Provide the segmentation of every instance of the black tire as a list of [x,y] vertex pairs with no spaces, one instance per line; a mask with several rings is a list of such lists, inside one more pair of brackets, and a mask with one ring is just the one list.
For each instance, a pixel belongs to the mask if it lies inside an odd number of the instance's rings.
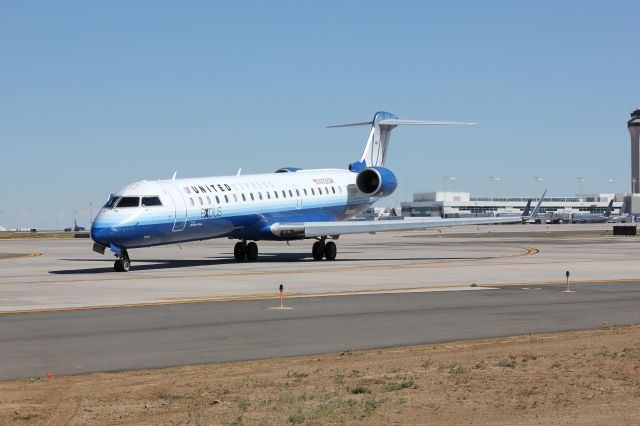
[[331,261],[335,260],[337,253],[337,248],[335,243],[331,241],[327,243],[326,244],[324,248],[324,255],[326,259],[327,260]]
[[322,260],[324,254],[325,248],[325,244],[321,241],[317,241],[313,244],[312,249],[312,253],[313,259],[317,261]]
[[122,269],[121,272],[129,272],[130,268],[130,262],[128,258],[126,258],[121,260]]
[[237,242],[234,247],[234,257],[237,261],[241,261],[245,259],[246,257],[247,250],[246,249],[246,244],[242,242]]
[[256,243],[255,242],[251,242],[246,245],[246,257],[248,261],[254,261],[257,259],[258,255],[258,247]]
[[114,270],[117,272],[123,272],[123,270],[122,263],[120,259],[119,259],[114,262]]

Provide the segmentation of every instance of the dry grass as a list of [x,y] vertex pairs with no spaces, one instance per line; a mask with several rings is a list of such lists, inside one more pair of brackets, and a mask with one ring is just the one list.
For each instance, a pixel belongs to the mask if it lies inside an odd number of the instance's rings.
[[7,382],[0,383],[0,424],[336,424],[429,424],[476,423],[509,424],[553,423],[638,424],[640,417],[640,327],[624,327],[573,333],[551,334],[372,351],[352,352],[315,356],[129,372]]

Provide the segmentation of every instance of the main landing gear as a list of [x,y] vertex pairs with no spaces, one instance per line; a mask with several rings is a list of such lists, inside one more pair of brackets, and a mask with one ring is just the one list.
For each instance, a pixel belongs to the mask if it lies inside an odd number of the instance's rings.
[[247,243],[244,240],[236,243],[234,247],[234,258],[239,261],[245,260],[251,261],[255,261],[258,256],[258,247],[255,242],[251,242]]
[[116,272],[128,272],[130,269],[130,259],[128,253],[126,249],[121,249],[121,252],[118,258],[119,259],[114,262],[114,268]]
[[327,260],[335,260],[337,253],[337,248],[335,242],[331,241],[325,243],[325,239],[324,238],[315,242],[312,247],[312,253],[313,259],[317,261],[322,260],[323,256]]

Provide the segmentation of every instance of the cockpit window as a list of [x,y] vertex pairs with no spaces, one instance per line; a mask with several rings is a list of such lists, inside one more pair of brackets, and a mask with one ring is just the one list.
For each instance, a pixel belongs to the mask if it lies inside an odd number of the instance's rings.
[[142,205],[143,207],[156,206],[161,206],[162,204],[159,198],[160,197],[155,196],[153,197],[142,197]]
[[112,195],[104,206],[103,208],[112,208],[115,204],[119,197]]
[[132,207],[138,207],[140,202],[140,198],[138,197],[121,197],[117,204],[118,209],[119,208]]

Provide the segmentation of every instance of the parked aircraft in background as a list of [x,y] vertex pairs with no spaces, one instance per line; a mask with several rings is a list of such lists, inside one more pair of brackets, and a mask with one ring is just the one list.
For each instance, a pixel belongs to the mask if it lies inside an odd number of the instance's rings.
[[593,214],[589,213],[579,214],[574,214],[571,219],[571,223],[595,223],[618,222],[627,222],[628,216],[626,215],[612,216],[611,213],[613,205],[614,199],[610,200],[610,201],[606,211],[602,214]]
[[64,231],[67,232],[72,232],[70,231],[76,232],[85,231],[86,229],[85,227],[79,226],[78,225],[76,220],[74,217],[74,227],[72,228],[65,228]]
[[130,267],[128,249],[214,238],[226,238],[238,240],[234,247],[234,259],[253,261],[259,256],[256,241],[315,239],[311,252],[313,259],[335,260],[337,252],[335,241],[344,234],[410,230],[474,224],[519,223],[522,217],[500,217],[451,219],[427,218],[386,221],[348,221],[381,198],[391,195],[397,187],[397,179],[392,171],[384,167],[391,133],[394,128],[401,125],[467,125],[472,123],[401,120],[389,112],[377,112],[371,121],[329,127],[370,126],[370,132],[361,159],[348,165],[348,169],[323,169],[303,170],[293,167],[280,168],[273,173],[177,179],[150,181],[139,181],[126,186],[112,195],[94,220],[91,231],[95,251],[104,254],[108,247],[117,257],[114,267],[117,272],[128,271]]

